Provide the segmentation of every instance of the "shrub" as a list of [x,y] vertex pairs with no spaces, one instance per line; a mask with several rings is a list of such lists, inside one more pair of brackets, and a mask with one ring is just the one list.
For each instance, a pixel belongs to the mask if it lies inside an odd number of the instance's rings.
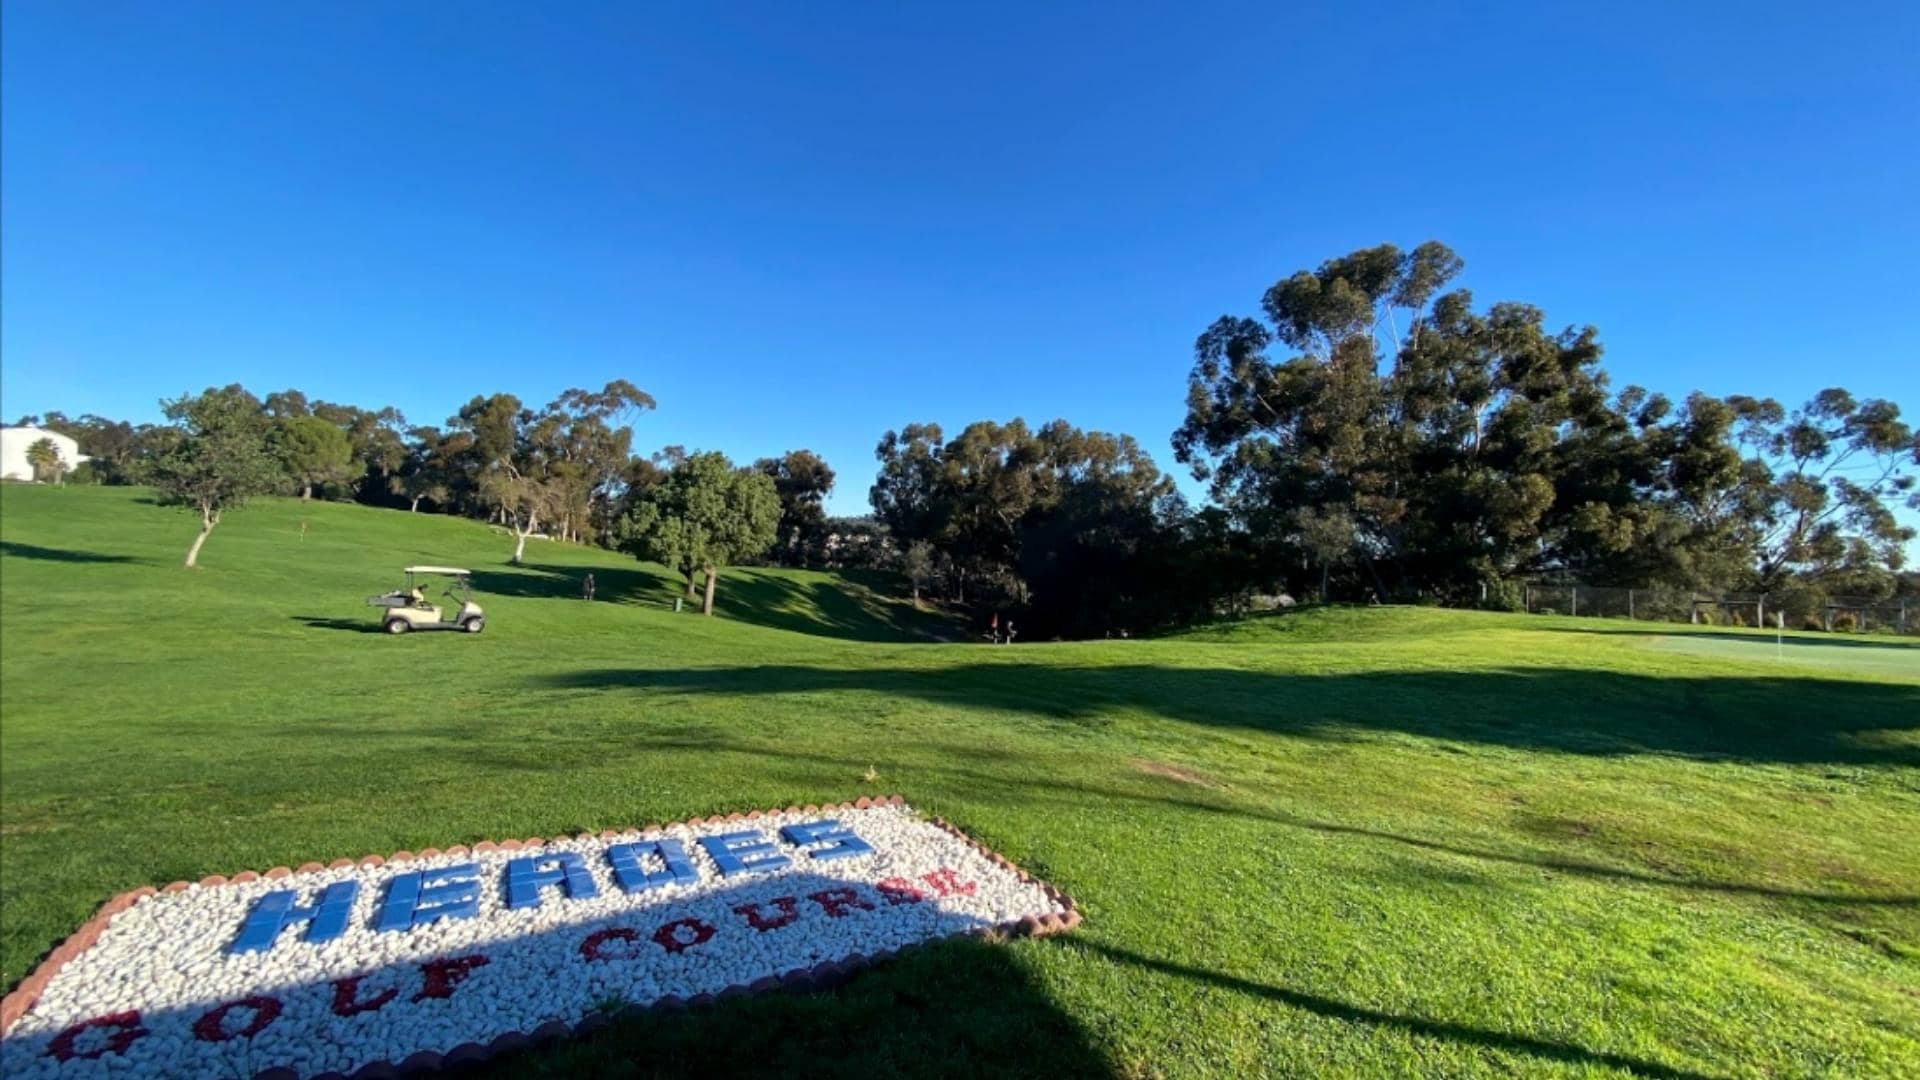
[[1517,582],[1498,580],[1487,582],[1485,598],[1480,605],[1487,610],[1512,612],[1523,611],[1525,604],[1525,587]]

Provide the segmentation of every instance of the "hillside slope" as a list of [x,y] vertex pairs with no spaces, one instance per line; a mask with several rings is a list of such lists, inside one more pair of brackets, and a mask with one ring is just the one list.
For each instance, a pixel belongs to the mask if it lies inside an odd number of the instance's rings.
[[[0,983],[10,984],[109,894],[143,884],[501,837],[544,836],[898,790],[1074,895],[1088,922],[1069,937],[940,950],[894,961],[826,995],[761,997],[704,1012],[619,1024],[591,1041],[494,1066],[494,1076],[785,1071],[806,1075],[1780,1076],[1909,1077],[1920,1049],[1920,681],[1656,648],[1657,634],[1595,632],[1593,622],[1408,609],[1327,611],[1164,639],[996,646],[855,640],[899,620],[885,599],[821,600],[843,578],[765,573],[764,612],[722,584],[723,619],[672,614],[665,575],[604,552],[552,544],[530,548],[540,569],[503,568],[508,541],[470,522],[269,499],[220,526],[197,574],[178,567],[193,522],[127,492],[0,487]],[[364,601],[409,561],[462,562],[483,573],[492,625],[484,635],[381,636]],[[585,604],[572,597],[587,567],[620,602]]]
[[[5,554],[19,561],[16,573],[26,583],[38,579],[40,566],[91,567],[86,581],[157,589],[156,597],[196,595],[204,602],[293,603],[286,617],[315,626],[333,619],[344,625],[374,622],[364,597],[400,585],[400,567],[411,564],[459,565],[471,569],[478,601],[489,610],[491,632],[527,622],[547,626],[562,610],[521,601],[579,600],[584,573],[595,574],[597,602],[669,611],[681,587],[666,568],[591,546],[530,540],[525,566],[510,565],[511,537],[502,530],[464,518],[283,498],[261,498],[227,517],[210,538],[198,572],[180,575],[120,574],[113,567],[176,568],[198,525],[190,513],[158,506],[143,488],[0,486],[0,513],[15,522],[5,535]],[[958,621],[939,612],[917,610],[902,597],[903,584],[887,575],[868,572],[833,573],[775,568],[733,568],[723,573],[716,603],[716,615],[769,628],[865,641],[935,641],[959,636]],[[579,617],[579,605],[563,609],[566,617]]]

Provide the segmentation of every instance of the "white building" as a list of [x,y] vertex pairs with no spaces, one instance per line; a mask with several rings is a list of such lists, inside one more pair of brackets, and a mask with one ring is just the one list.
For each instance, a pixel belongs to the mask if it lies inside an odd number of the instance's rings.
[[0,479],[30,481],[34,479],[33,469],[28,460],[28,448],[41,439],[50,439],[69,472],[88,458],[80,453],[77,442],[69,436],[28,425],[26,426],[0,428]]

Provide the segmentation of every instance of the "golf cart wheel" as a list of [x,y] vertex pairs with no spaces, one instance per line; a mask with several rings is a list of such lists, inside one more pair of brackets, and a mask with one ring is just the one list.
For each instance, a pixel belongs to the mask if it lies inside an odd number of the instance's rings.
[[394,618],[386,621],[383,625],[385,632],[391,635],[399,635],[407,632],[412,628],[406,620],[398,618]]
[[463,630],[470,634],[479,634],[484,628],[484,617],[475,617],[465,620],[461,625]]

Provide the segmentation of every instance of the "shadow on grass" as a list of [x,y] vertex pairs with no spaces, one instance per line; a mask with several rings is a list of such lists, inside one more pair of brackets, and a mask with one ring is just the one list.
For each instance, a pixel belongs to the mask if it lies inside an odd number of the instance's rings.
[[1065,946],[1118,963],[1270,1001],[1344,1023],[1397,1029],[1414,1035],[1470,1045],[1585,1068],[1603,1067],[1666,1080],[1709,1080],[1707,1075],[1636,1058],[1522,1035],[1481,1029],[1454,1023],[1404,1016],[1217,972],[1148,957],[1120,948],[1076,938],[1066,941]]
[[1077,1020],[1060,1009],[1003,945],[954,940],[907,952],[861,973],[833,991],[805,994],[773,993],[696,1011],[646,1014],[617,1024],[588,1041],[566,1044],[548,1053],[504,1060],[478,1074],[493,1077],[641,1076],[646,1077],[769,1076],[873,1078],[880,1077],[1111,1077],[1115,1071]]
[[[962,635],[959,622],[938,613],[919,611],[896,596],[905,590],[893,576],[878,572],[844,571],[826,577],[757,568],[733,568],[722,573],[716,592],[716,614],[755,625],[847,640],[891,643],[956,640]],[[684,598],[684,583],[660,567],[636,562],[630,567],[591,567],[536,564],[473,571],[472,582],[481,594],[540,599],[579,599],[587,572],[595,577],[596,601],[671,607],[676,598]]]
[[[1117,800],[1269,824],[1328,835],[1348,836],[1431,853],[1539,869],[1602,881],[1821,904],[1920,909],[1920,894],[1827,891],[1660,873],[1544,851],[1504,851],[1308,817],[1241,804],[1224,795],[1201,798],[1086,784],[1057,776],[1038,781],[1019,779],[982,767],[958,764],[971,761],[990,767],[1020,760],[1020,756],[996,748],[940,744],[938,773],[962,789],[1003,803],[1056,804],[1063,809],[1083,807],[1090,801]],[[871,763],[870,756],[838,756],[791,746],[769,747],[722,736],[683,732],[671,735],[639,734],[626,747],[611,743],[605,732],[597,732],[580,747],[581,765],[621,753],[652,755],[682,753],[709,756],[742,755],[783,763],[824,766],[851,778]],[[480,769],[510,771],[516,769],[550,770],[573,763],[567,744],[550,740],[526,747],[486,747],[450,734],[446,753]],[[810,776],[795,776],[795,791],[819,787]],[[570,831],[593,831],[584,824]],[[1045,877],[1045,867],[1029,867]]]
[[377,634],[383,632],[378,622],[363,620],[355,620],[314,616],[295,616],[293,620],[313,628],[350,632]]
[[[1546,632],[1574,634],[1729,641],[1756,646],[1774,647],[1777,639],[1769,632],[1694,631],[1677,624],[1671,627],[1619,629],[1549,626],[1536,628]],[[1872,641],[1849,637],[1807,637],[1804,632],[1790,632],[1778,638],[1778,644],[1789,647],[1890,649],[1908,651],[1920,659],[1920,638],[1891,638],[1885,641]]]
[[118,564],[131,563],[139,561],[128,556],[106,554],[88,551],[52,548],[12,541],[0,541],[0,554],[11,557],[77,564]]
[[1467,743],[1598,756],[1650,753],[1736,762],[1920,766],[1920,686],[1786,677],[1665,678],[1597,670],[1519,669],[1309,675],[1137,665],[1079,667],[1012,661],[920,669],[846,669],[785,665],[660,670],[640,668],[589,670],[539,677],[542,687],[743,697],[849,692],[915,699],[939,705],[1028,714],[1067,725],[1103,727],[1117,710],[1144,710],[1175,721],[1318,738],[1382,731]]

